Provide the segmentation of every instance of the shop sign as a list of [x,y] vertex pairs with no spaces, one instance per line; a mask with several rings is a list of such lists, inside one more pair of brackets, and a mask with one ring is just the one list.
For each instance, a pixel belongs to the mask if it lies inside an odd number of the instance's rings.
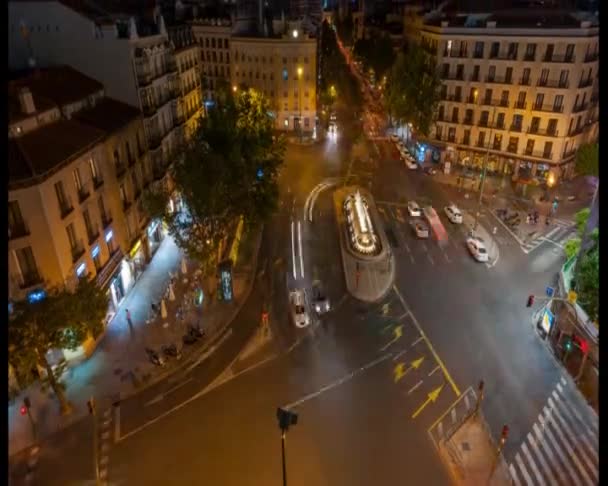
[[543,338],[549,334],[551,329],[554,322],[554,316],[549,309],[545,309],[543,313],[542,317],[538,325],[539,329],[543,335]]
[[129,255],[131,258],[135,258],[134,257],[141,246],[141,239],[139,239],[134,245],[132,249],[130,250]]
[[[45,299],[47,295],[46,291],[43,289],[37,289],[32,291],[27,294],[27,300],[31,305],[31,303],[35,303],[41,301]],[[12,304],[9,304],[9,313],[10,311],[10,305]]]

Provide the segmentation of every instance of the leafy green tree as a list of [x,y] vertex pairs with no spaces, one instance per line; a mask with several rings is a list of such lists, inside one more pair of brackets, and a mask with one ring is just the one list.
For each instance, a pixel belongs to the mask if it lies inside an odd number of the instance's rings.
[[108,309],[108,296],[94,282],[82,279],[73,293],[66,289],[51,289],[44,300],[33,303],[21,302],[15,303],[14,313],[8,322],[9,361],[13,367],[22,386],[28,386],[34,379],[32,370],[41,367],[47,371],[43,385],[51,388],[59,402],[61,411],[65,414],[72,410],[65,394],[65,385],[61,380],[62,373],[65,368],[65,362],[53,369],[47,358],[47,353],[54,349],[63,349],[76,350],[87,337],[97,337],[103,331],[103,321]]
[[366,39],[360,39],[355,42],[353,49],[353,54],[361,59],[366,70],[372,69],[376,75],[376,79],[380,80],[385,73],[390,69],[395,59],[395,55],[390,37],[382,35]]
[[569,260],[580,252],[581,238],[576,237],[567,241],[564,247],[564,251],[568,260]]
[[580,146],[576,154],[575,167],[578,174],[599,177],[599,143],[588,143]]
[[168,212],[168,202],[171,195],[168,187],[158,187],[146,194],[145,205],[150,215],[164,219],[177,244],[191,256],[209,268],[222,241],[229,235],[239,218],[243,217],[246,227],[250,228],[268,219],[278,206],[278,170],[283,161],[285,147],[283,138],[274,136],[274,124],[269,103],[261,93],[252,89],[238,90],[234,97],[230,91],[224,94],[224,100],[202,120],[198,130],[184,148],[182,155],[173,165],[170,176],[185,205],[182,211],[172,213]]
[[590,212],[591,212],[589,208],[583,208],[575,214],[575,220],[577,231],[577,233],[581,239],[582,238],[590,216]]
[[436,112],[440,97],[441,82],[433,57],[417,44],[410,44],[407,53],[399,53],[390,71],[385,92],[385,100],[391,117],[400,123],[412,123],[415,131],[427,136],[435,119]]
[[577,268],[577,272],[575,276],[576,288],[578,295],[578,302],[585,310],[592,321],[598,320],[599,312],[599,235],[596,231],[593,237],[595,245],[588,251],[578,256],[581,260]]

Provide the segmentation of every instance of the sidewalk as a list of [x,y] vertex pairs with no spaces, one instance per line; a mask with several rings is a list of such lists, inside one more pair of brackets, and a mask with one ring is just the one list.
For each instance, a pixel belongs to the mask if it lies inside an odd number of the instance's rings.
[[[30,424],[26,416],[21,416],[19,410],[26,395],[30,398],[33,418],[37,425],[39,443],[61,429],[75,422],[88,413],[86,401],[93,396],[99,411],[121,398],[133,393],[165,376],[203,350],[217,332],[225,327],[233,318],[244,301],[252,283],[261,237],[261,231],[243,239],[241,254],[249,251],[251,257],[244,255],[234,268],[233,275],[234,300],[229,303],[219,302],[206,294],[202,310],[196,309],[186,312],[182,321],[176,319],[176,312],[190,288],[195,271],[196,262],[187,262],[188,275],[182,275],[180,269],[182,253],[170,237],[166,237],[142,275],[121,304],[114,318],[109,324],[97,348],[88,360],[67,369],[62,379],[66,386],[66,394],[74,409],[70,416],[60,416],[58,403],[50,390],[44,394],[37,383],[23,391],[9,406],[9,456],[32,445],[34,440]],[[149,347],[159,351],[161,345],[175,343],[181,348],[187,322],[199,322],[207,332],[207,339],[200,344],[184,348],[182,359],[178,362],[170,360],[164,368],[159,368],[149,362],[144,348]],[[158,303],[168,287],[171,273],[178,278],[174,287],[175,301],[166,300],[167,318],[150,319],[151,303]],[[130,333],[126,320],[126,308],[130,311],[133,323],[134,333]]]
[[455,484],[460,485],[484,485],[499,486],[512,484],[506,463],[502,455],[497,455],[497,445],[493,440],[486,423],[481,414],[472,414],[448,440],[439,442],[438,449],[442,460],[447,467]]

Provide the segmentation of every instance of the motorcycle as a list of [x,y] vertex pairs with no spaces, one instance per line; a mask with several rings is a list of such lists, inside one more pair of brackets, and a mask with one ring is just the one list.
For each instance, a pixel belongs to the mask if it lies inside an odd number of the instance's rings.
[[165,361],[163,359],[157,352],[152,349],[148,348],[144,348],[151,362],[155,365],[162,367],[165,365]]
[[170,358],[182,359],[181,358],[182,354],[181,355],[181,350],[177,348],[178,347],[174,344],[171,344],[167,345],[162,345],[161,350],[165,356],[165,357]]

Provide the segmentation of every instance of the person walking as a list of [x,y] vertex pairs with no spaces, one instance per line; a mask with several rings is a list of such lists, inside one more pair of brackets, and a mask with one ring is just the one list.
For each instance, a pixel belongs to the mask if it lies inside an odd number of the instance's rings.
[[131,332],[132,335],[134,331],[133,324],[130,312],[128,309],[125,309],[127,322],[129,327],[130,332]]

